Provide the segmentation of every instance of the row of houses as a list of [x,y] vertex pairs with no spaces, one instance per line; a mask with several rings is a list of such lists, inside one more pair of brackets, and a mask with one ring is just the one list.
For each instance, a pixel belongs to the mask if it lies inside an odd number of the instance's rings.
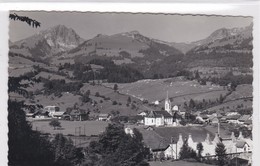
[[[250,154],[252,151],[252,140],[249,138],[244,138],[241,131],[238,137],[235,137],[234,132],[231,133],[230,137],[226,138],[221,138],[218,133],[213,134],[203,128],[199,127],[192,126],[186,127],[157,127],[147,126],[143,127],[136,128],[143,134],[144,144],[149,147],[154,159],[155,158],[160,158],[160,155],[163,153],[166,158],[178,159],[180,150],[183,145],[184,141],[187,141],[188,145],[195,151],[197,152],[197,144],[201,142],[203,146],[202,157],[210,157],[215,156],[215,149],[218,143],[222,142],[226,148],[226,152],[228,155],[237,154]],[[128,134],[133,134],[132,130],[134,126],[126,126],[124,131]],[[251,155],[244,155],[249,157],[245,158],[250,164],[251,160]]]
[[215,114],[210,115],[202,114],[198,114],[196,117],[196,119],[202,122],[211,123],[216,124],[220,122],[221,123],[230,123],[243,125],[248,127],[252,126],[252,116],[250,115],[241,115],[237,113],[235,114],[228,114],[224,116],[219,114],[213,113]]
[[[37,110],[33,113],[27,113],[26,116],[32,118],[40,120],[51,119],[53,118],[66,120],[77,121],[82,121],[89,120],[89,111],[88,111],[81,109],[74,109],[65,111],[61,111],[59,107],[55,106],[47,106],[42,109]],[[108,114],[100,114],[95,118],[98,120],[102,121],[106,121],[110,120],[111,116]]]

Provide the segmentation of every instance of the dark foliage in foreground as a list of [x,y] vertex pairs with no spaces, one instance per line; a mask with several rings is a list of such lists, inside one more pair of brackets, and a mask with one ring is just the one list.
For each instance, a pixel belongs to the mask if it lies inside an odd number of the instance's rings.
[[[8,136],[8,147],[9,145],[8,158],[9,162],[8,165],[17,166],[60,166],[58,165],[67,166],[72,166],[82,162],[82,150],[73,146],[72,141],[66,138],[61,134],[56,135],[56,136],[52,142],[49,137],[45,135],[43,135],[37,131],[33,131],[30,123],[26,121],[25,113],[23,109],[34,109],[38,106],[25,105],[24,102],[17,102],[19,101],[8,99],[8,125],[9,129]],[[17,93],[22,92],[26,94],[26,90],[22,89],[27,85],[21,85],[21,82],[27,77],[22,77],[14,79],[10,77],[8,87],[9,85],[9,92],[13,92]],[[31,81],[30,79],[27,81]]]
[[141,133],[134,129],[134,135],[132,136],[125,133],[122,125],[118,124],[109,124],[104,133],[99,136],[99,141],[94,141],[90,143],[88,150],[88,159],[87,165],[93,165],[112,166],[110,165],[117,166],[148,166],[149,164],[145,162],[145,158],[149,155],[149,149],[145,148],[142,142],[142,137]]

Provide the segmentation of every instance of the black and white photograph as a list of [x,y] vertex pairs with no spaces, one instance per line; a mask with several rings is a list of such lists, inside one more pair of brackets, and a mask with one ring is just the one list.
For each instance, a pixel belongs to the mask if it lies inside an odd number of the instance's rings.
[[163,13],[94,12],[66,11],[28,11],[10,10],[9,15],[8,93],[8,166],[15,166],[251,166],[253,145],[253,76],[253,38],[254,20],[252,16]]

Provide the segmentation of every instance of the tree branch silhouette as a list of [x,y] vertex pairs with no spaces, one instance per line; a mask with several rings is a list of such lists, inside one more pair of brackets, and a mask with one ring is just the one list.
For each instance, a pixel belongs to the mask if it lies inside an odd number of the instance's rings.
[[34,28],[40,27],[41,23],[26,16],[20,16],[15,13],[11,14],[9,14],[9,18],[12,20],[16,21],[17,20],[24,22],[26,22],[29,26],[36,27]]

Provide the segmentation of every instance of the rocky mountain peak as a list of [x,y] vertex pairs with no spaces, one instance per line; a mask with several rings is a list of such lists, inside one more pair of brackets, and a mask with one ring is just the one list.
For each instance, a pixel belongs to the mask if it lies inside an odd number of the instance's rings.
[[74,30],[63,25],[59,25],[52,27],[44,31],[40,32],[40,36],[41,34],[45,40],[46,38],[47,43],[52,47],[54,47],[60,50],[60,51],[64,51],[77,47],[81,42],[82,44],[83,40]]

